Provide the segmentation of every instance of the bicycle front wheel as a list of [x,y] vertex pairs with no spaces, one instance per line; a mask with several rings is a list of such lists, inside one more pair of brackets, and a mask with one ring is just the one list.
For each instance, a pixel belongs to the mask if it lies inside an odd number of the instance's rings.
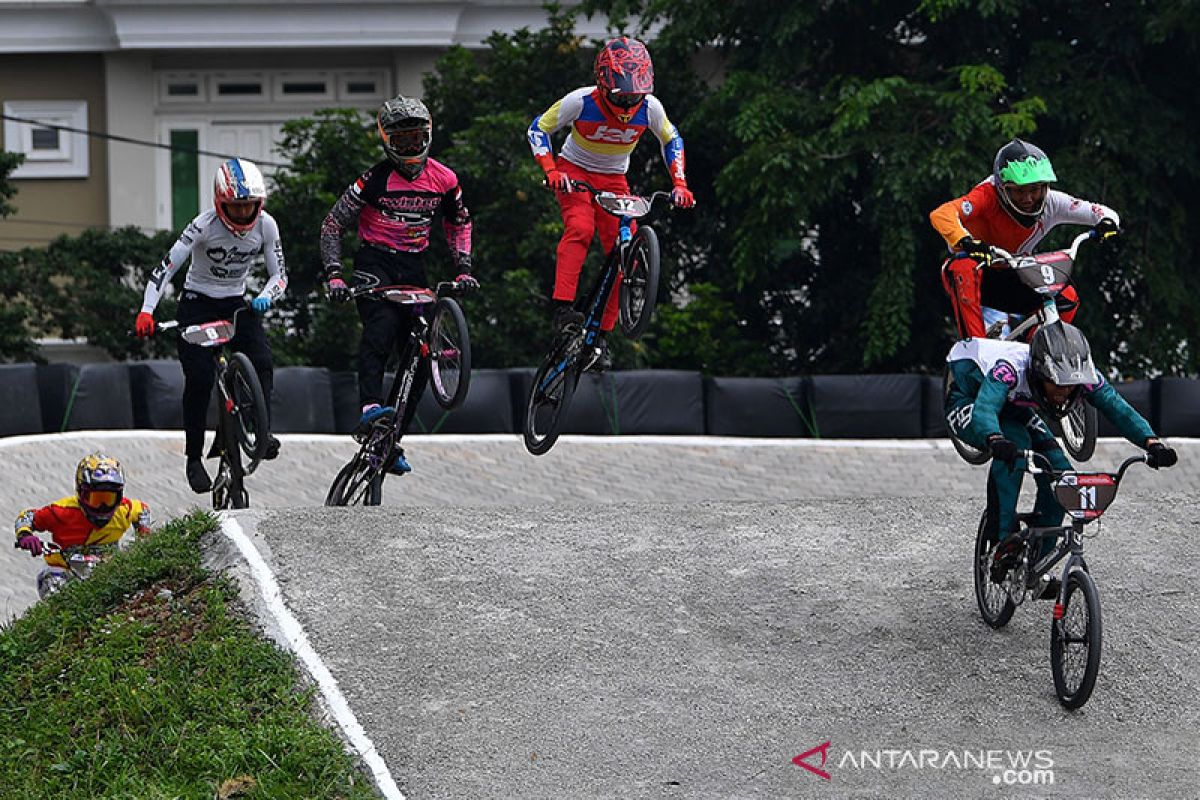
[[619,320],[622,331],[631,341],[640,338],[648,329],[656,302],[660,275],[660,247],[655,231],[650,226],[640,226],[634,234],[629,249],[619,296]]
[[1051,665],[1056,693],[1062,705],[1070,709],[1079,708],[1089,700],[1099,673],[1102,638],[1100,605],[1097,586],[1089,573],[1081,569],[1073,569],[1068,575],[1061,618],[1052,620],[1051,629]]
[[1015,610],[1015,606],[1003,584],[994,583],[991,578],[991,568],[994,550],[998,540],[994,532],[987,531],[987,515],[986,510],[981,517],[975,542],[973,575],[976,599],[982,617],[985,623],[994,628],[1001,628],[1009,622]]
[[444,409],[451,410],[460,407],[464,401],[469,388],[471,371],[471,351],[466,319],[459,305],[453,298],[445,297],[438,300],[434,307],[429,334],[430,358],[430,381],[435,400]]
[[559,436],[574,394],[579,376],[572,359],[565,354],[565,348],[556,348],[535,373],[526,408],[523,433],[525,446],[531,454],[542,455],[551,449]]
[[243,468],[246,475],[253,473],[265,454],[269,443],[268,407],[255,369],[246,355],[236,352],[229,355],[224,377],[227,394],[231,402],[227,409],[238,444],[248,461]]
[[351,506],[355,505],[380,506],[382,477],[378,469],[374,468],[360,452],[339,471],[328,492],[325,501],[325,506]]
[[1073,458],[1078,461],[1088,461],[1095,451],[1098,427],[1097,410],[1088,402],[1078,402],[1060,422],[1064,446]]

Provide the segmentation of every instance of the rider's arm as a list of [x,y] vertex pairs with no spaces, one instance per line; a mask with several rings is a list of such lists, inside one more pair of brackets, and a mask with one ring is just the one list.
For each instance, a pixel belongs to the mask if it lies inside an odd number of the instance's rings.
[[170,282],[181,266],[190,258],[192,245],[200,236],[201,230],[194,219],[181,234],[159,266],[152,273],[145,289],[141,311],[152,314]]
[[985,181],[977,185],[965,195],[946,202],[934,209],[929,215],[930,223],[946,242],[949,249],[954,250],[957,243],[965,237],[973,235],[965,225],[965,219],[985,213],[994,195]]
[[132,506],[131,523],[137,535],[142,536],[148,535],[151,531],[153,521],[149,507],[144,502],[134,499],[130,501]]
[[365,206],[362,192],[372,172],[368,171],[346,189],[327,215],[322,224],[320,236],[320,251],[326,281],[341,276],[342,269],[341,256],[341,239],[344,231],[356,224],[360,213]]
[[648,127],[660,142],[664,160],[674,186],[687,187],[685,165],[684,142],[678,131],[668,118],[661,102],[651,94],[646,97],[648,119]]
[[282,298],[287,286],[287,275],[281,241],[277,221],[264,211],[261,215],[263,239],[263,250],[268,279],[258,296],[267,298],[274,302]]
[[1119,227],[1121,218],[1113,209],[1095,202],[1078,199],[1058,190],[1050,189],[1047,194],[1046,205],[1043,218],[1047,228],[1063,223],[1091,226],[1096,224],[1103,219],[1110,219]]
[[16,538],[19,539],[24,536],[33,533],[37,530],[35,521],[36,509],[29,508],[22,511],[17,517],[14,525]]
[[1149,440],[1155,438],[1155,433],[1146,419],[1139,414],[1112,386],[1109,382],[1101,377],[1101,383],[1085,389],[1084,397],[1113,424],[1124,437],[1139,447],[1146,447]]
[[971,424],[975,432],[981,440],[985,440],[988,436],[1002,434],[999,418],[1008,400],[1010,391],[1017,383],[1017,374],[1014,367],[1006,361],[1000,360],[983,376],[975,400]]
[[455,267],[461,272],[470,272],[471,240],[472,226],[469,212],[463,201],[461,187],[456,181],[454,187],[444,194],[441,206],[443,221],[443,228]]
[[557,101],[544,112],[533,119],[527,131],[527,137],[534,157],[546,173],[557,169],[554,157],[550,135],[574,122],[578,118],[583,109],[583,99],[588,93],[588,89],[580,89],[573,92]]

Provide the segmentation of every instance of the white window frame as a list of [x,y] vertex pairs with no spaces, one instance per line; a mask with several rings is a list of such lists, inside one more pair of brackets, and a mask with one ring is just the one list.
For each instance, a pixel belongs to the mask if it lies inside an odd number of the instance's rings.
[[[9,176],[14,179],[88,178],[89,173],[88,136],[59,130],[59,148],[53,151],[34,150],[32,144],[33,125],[6,119],[4,125],[4,146],[7,151],[24,154],[26,160]],[[5,101],[3,107],[5,115],[33,119],[41,122],[83,130],[87,129],[87,102],[83,100],[23,101]]]
[[[346,102],[365,101],[378,101],[388,98],[388,76],[385,70],[373,70],[371,71],[347,71],[339,72],[337,76],[338,92],[338,99]],[[350,82],[372,80],[376,83],[376,90],[374,94],[351,94],[348,90]]]
[[[330,101],[334,100],[337,83],[334,74],[327,72],[294,72],[284,71],[273,73],[272,78],[273,99],[278,102],[285,102],[295,100],[315,100]],[[285,93],[284,84],[290,82],[304,83],[320,81],[325,85],[325,90],[320,93]]]
[[[206,77],[203,73],[190,72],[186,73],[174,72],[159,73],[159,83],[158,90],[160,103],[171,104],[206,103],[208,99],[208,87]],[[197,85],[197,95],[169,95],[169,86],[173,83],[193,83]]]
[[[215,103],[247,104],[254,103],[261,103],[270,99],[271,81],[267,75],[261,72],[221,72],[209,74],[209,94],[210,102]],[[220,83],[259,83],[260,91],[256,94],[246,94],[224,95],[220,93]]]

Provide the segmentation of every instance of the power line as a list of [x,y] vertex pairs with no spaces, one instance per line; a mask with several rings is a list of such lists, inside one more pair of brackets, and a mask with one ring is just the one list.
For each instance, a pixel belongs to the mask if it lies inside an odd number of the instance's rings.
[[[224,160],[241,157],[211,151],[159,143],[113,134],[51,123],[0,113],[0,117],[6,120],[98,138],[177,152],[215,157]],[[285,163],[261,160],[255,160],[256,164],[275,167],[287,167],[291,165]]]

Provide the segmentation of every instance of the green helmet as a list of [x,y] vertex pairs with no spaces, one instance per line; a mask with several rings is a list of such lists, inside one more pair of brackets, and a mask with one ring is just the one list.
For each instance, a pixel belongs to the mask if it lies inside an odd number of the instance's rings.
[[1002,203],[1007,210],[1021,221],[1027,222],[1039,216],[1045,203],[1032,212],[1020,211],[1011,201],[1005,188],[1006,183],[1022,186],[1031,184],[1055,182],[1057,179],[1049,158],[1041,149],[1020,139],[1013,139],[997,152],[993,166],[993,178]]

